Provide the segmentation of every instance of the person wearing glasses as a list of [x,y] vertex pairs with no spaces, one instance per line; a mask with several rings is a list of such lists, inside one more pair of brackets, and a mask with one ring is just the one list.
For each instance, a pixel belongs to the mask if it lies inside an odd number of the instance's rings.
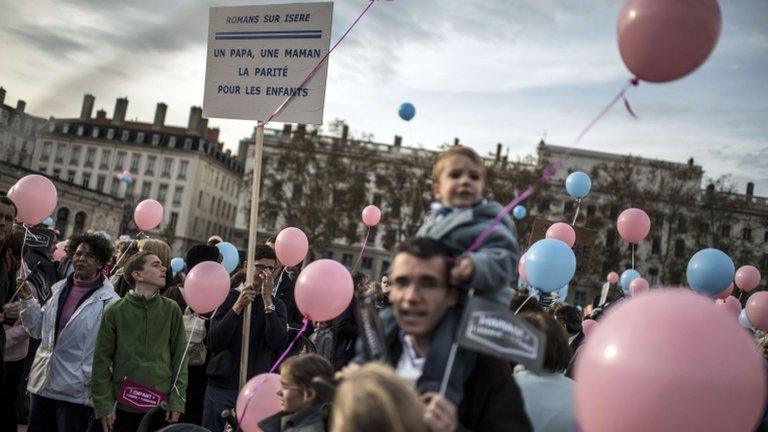
[[233,287],[224,303],[219,307],[212,318],[208,338],[208,347],[212,355],[207,368],[208,382],[204,398],[203,417],[203,427],[213,432],[224,431],[226,421],[221,416],[222,411],[235,407],[239,389],[240,359],[242,347],[242,333],[243,313],[247,305],[251,303],[249,352],[247,378],[263,373],[268,372],[273,362],[288,344],[286,305],[271,294],[277,269],[277,260],[274,250],[266,245],[257,245],[255,252],[255,277],[253,286],[245,286]]
[[19,295],[22,300],[21,321],[30,337],[42,339],[32,365],[27,388],[31,396],[28,431],[33,432],[41,431],[80,432],[88,430],[95,422],[91,392],[93,355],[96,339],[105,307],[119,298],[108,278],[101,274],[101,270],[112,254],[112,247],[109,241],[97,234],[87,234],[71,238],[69,245],[74,252],[72,258],[74,273],[52,286],[52,297],[42,306],[33,295],[29,283],[22,285]]

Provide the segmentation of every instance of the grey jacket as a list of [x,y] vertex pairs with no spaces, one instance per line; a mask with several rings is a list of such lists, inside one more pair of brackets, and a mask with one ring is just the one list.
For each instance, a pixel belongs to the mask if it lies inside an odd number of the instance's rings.
[[324,404],[316,404],[304,410],[291,414],[281,412],[267,418],[257,424],[264,432],[324,432],[326,431],[323,413],[326,408]]
[[102,275],[103,285],[94,292],[77,308],[56,339],[56,323],[60,297],[69,278],[57,282],[52,288],[52,297],[42,307],[34,297],[22,302],[21,320],[24,327],[31,337],[41,339],[41,343],[38,349],[31,368],[27,389],[30,393],[57,400],[92,406],[91,393],[91,375],[94,349],[103,311],[106,305],[119,299],[108,279]]
[[[468,286],[477,290],[478,295],[506,304],[510,301],[512,296],[511,281],[517,279],[517,264],[519,257],[519,247],[517,242],[515,225],[509,216],[505,216],[476,251],[468,255],[474,266],[474,274]],[[464,253],[480,234],[493,220],[503,208],[499,203],[483,201],[470,208],[457,209],[440,218],[435,211],[429,213],[426,220],[417,232],[417,236],[433,238],[445,244],[453,256],[457,257]]]

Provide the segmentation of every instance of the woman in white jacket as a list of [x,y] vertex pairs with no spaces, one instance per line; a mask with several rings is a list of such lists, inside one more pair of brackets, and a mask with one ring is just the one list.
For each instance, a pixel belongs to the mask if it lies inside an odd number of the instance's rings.
[[23,325],[31,337],[42,339],[29,375],[28,390],[31,394],[28,432],[56,431],[63,432],[84,432],[95,424],[91,398],[91,375],[94,347],[103,311],[107,304],[119,298],[108,279],[101,274],[101,269],[111,256],[112,248],[109,241],[99,235],[88,234],[70,239],[70,245],[74,251],[73,257],[74,273],[53,286],[53,296],[41,307],[27,285],[21,289],[22,305],[21,319]]

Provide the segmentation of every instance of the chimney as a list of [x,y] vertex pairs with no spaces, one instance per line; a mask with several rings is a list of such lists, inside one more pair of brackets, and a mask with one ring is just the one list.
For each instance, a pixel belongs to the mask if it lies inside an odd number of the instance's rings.
[[92,115],[95,99],[94,95],[89,94],[85,94],[83,100],[80,118],[83,119],[90,119]]
[[297,125],[297,126],[295,134],[295,137],[301,139],[305,136],[306,132],[306,125],[301,123]]
[[106,111],[102,109],[101,109],[97,111],[96,118],[98,120],[106,120]]
[[497,143],[497,147],[495,161],[498,162],[501,160],[502,143]]
[[4,103],[4,101],[6,94],[6,90],[2,87],[0,87],[0,105],[1,107]]
[[157,103],[153,126],[154,129],[158,129],[164,126],[165,119],[167,110],[167,104],[160,102]]
[[398,135],[395,135],[394,143],[394,147],[399,148],[401,147],[402,141],[402,137]]
[[190,111],[187,132],[191,133],[195,133],[200,134],[200,125],[202,117],[202,108],[197,106],[191,106]]
[[206,133],[208,125],[208,119],[206,118],[202,118],[200,124],[200,135],[204,137],[206,136]]
[[26,102],[23,100],[19,99],[17,103],[16,110],[18,114],[24,113],[25,108],[26,106]]
[[127,96],[123,98],[117,98],[115,108],[113,115],[112,122],[114,124],[122,124],[125,120],[127,110],[128,102]]
[[753,182],[749,182],[747,183],[746,194],[748,198],[751,198],[754,194],[754,184]]
[[456,137],[455,136],[454,141],[453,145],[455,145],[453,146],[460,145],[460,141],[458,137]]
[[282,135],[285,137],[290,137],[292,126],[292,125],[287,123],[283,125]]
[[344,124],[342,130],[342,135],[341,140],[342,138],[342,142],[346,143],[348,138],[349,129],[348,125]]

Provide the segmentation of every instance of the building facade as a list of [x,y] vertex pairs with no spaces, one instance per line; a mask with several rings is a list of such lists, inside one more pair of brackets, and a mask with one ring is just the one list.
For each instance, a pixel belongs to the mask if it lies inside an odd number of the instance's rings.
[[45,119],[33,116],[26,112],[26,101],[18,100],[15,108],[5,104],[6,90],[0,86],[0,161],[4,161],[30,169],[34,150],[36,133],[44,127],[46,123]]
[[[126,121],[128,98],[117,99],[113,118],[108,118],[103,110],[92,116],[95,97],[85,94],[80,118],[51,119],[45,128],[38,131],[31,163],[32,169],[53,178],[107,195],[116,197],[122,202],[123,212],[121,227],[110,234],[135,233],[137,228],[131,222],[133,209],[141,200],[153,198],[164,206],[164,219],[153,234],[160,235],[171,243],[174,254],[180,255],[195,243],[203,242],[210,236],[216,234],[228,237],[235,220],[237,202],[236,193],[242,178],[242,167],[229,151],[222,151],[223,144],[218,141],[218,129],[208,128],[200,107],[191,107],[187,128],[165,125],[166,104],[158,103],[153,123]],[[121,180],[120,174],[129,171],[132,181]]]

